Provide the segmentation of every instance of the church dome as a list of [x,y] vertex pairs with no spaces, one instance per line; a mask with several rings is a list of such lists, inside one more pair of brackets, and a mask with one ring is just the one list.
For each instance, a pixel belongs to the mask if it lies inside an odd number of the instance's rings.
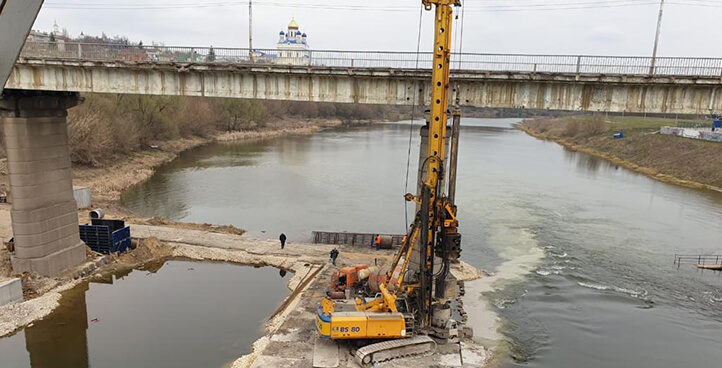
[[295,19],[292,19],[288,25],[288,28],[291,29],[296,29],[296,31],[299,27],[297,23],[296,24]]

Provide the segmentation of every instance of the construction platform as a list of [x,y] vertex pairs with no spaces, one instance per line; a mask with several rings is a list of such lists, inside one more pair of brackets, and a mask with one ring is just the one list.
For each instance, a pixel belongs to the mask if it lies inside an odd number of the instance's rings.
[[[299,280],[288,285],[293,289],[286,299],[270,317],[265,326],[266,335],[254,342],[251,353],[240,358],[232,364],[232,368],[264,368],[268,367],[289,368],[338,368],[359,367],[352,353],[355,347],[347,343],[340,343],[318,340],[316,328],[317,305],[325,296],[332,273],[339,268],[362,263],[373,264],[375,259],[380,263],[390,261],[396,251],[349,245],[334,245],[289,243],[281,250],[277,240],[261,240],[235,235],[159,226],[133,225],[135,236],[156,238],[173,246],[173,256],[193,259],[220,260],[252,264],[264,264],[293,270]],[[411,367],[429,368],[436,367],[484,367],[490,356],[485,347],[463,338],[461,344],[439,344],[434,355],[403,358],[382,363],[375,366],[392,368]],[[451,272],[458,281],[471,280],[480,277],[480,271],[462,262],[452,266]],[[336,247],[340,252],[336,267],[329,262],[329,251]]]

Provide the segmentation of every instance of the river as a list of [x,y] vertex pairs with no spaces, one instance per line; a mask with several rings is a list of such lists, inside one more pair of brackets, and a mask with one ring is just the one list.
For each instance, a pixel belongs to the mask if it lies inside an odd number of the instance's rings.
[[[698,271],[688,266],[673,266],[673,253],[722,253],[722,195],[668,185],[584,154],[568,151],[555,143],[539,140],[511,128],[516,119],[466,119],[462,120],[457,198],[463,243],[462,259],[495,275],[467,286],[467,308],[479,340],[498,345],[497,361],[501,366],[552,367],[717,367],[722,358],[722,278],[719,273]],[[410,132],[408,121],[331,130],[308,136],[292,136],[263,141],[213,144],[188,151],[123,196],[123,204],[139,214],[164,216],[174,220],[236,225],[247,230],[250,236],[275,239],[284,231],[291,241],[309,241],[311,230],[402,233],[405,227],[405,212],[406,172]],[[411,171],[408,188],[414,188],[419,126],[411,129]]]

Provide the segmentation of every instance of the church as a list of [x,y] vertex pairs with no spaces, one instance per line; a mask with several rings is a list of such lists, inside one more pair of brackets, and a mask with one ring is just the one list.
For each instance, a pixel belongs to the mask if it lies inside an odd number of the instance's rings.
[[295,19],[292,19],[288,25],[286,32],[282,31],[279,34],[279,40],[277,44],[277,53],[275,62],[279,64],[294,65],[306,65],[310,64],[310,52],[307,40],[307,34],[300,31]]

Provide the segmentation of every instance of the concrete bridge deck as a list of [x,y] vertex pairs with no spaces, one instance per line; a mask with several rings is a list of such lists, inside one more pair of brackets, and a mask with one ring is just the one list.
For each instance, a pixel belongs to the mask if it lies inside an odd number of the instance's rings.
[[[248,51],[243,49],[209,49],[201,48],[108,46],[64,44],[62,52],[43,44],[26,44],[5,86],[12,89],[218,97],[350,103],[410,105],[429,105],[430,54],[375,52],[315,51],[309,58],[288,64],[275,63],[273,58],[249,60]],[[458,91],[460,102],[464,106],[550,110],[626,112],[633,113],[705,114],[722,109],[722,100],[717,95],[722,82],[722,59],[704,58],[658,58],[656,66],[651,68],[651,58],[592,56],[462,54],[451,57],[456,61],[451,74],[451,87]]]

